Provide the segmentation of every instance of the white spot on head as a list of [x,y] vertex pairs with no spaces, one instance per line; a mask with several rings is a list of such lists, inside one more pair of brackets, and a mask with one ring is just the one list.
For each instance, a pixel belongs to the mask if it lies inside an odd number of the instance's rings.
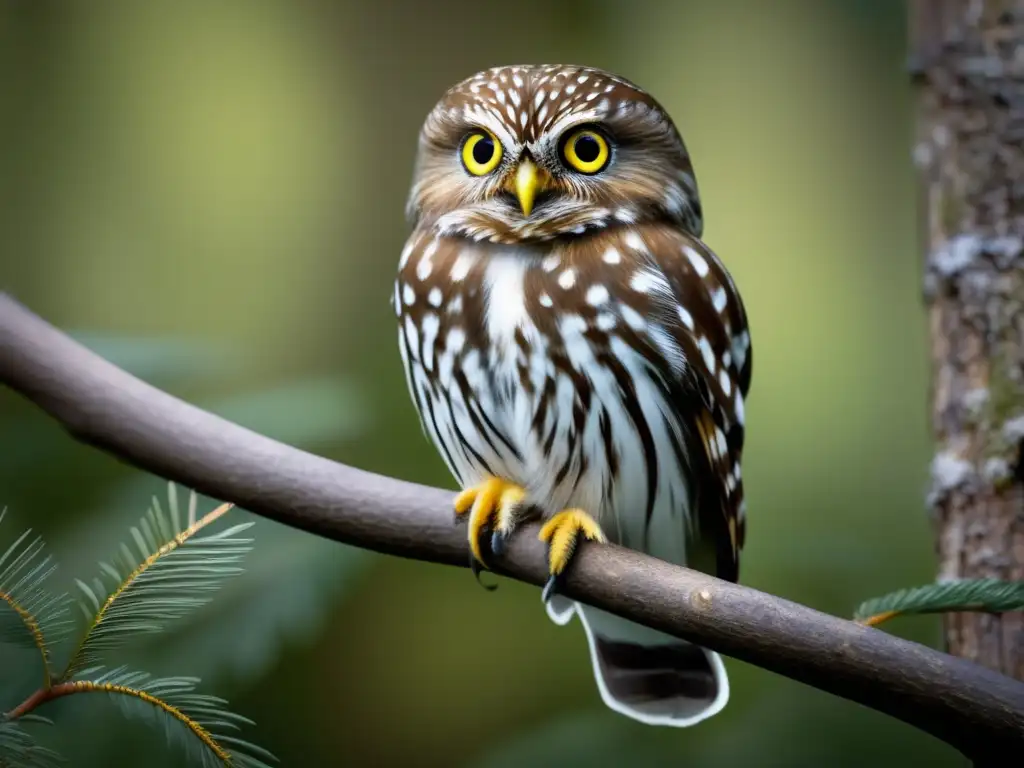
[[403,288],[403,299],[405,304],[410,306],[414,304],[415,300],[415,291],[409,283],[406,283]]
[[621,262],[622,258],[620,253],[615,247],[609,247],[603,255],[603,261],[608,264],[617,264]]
[[565,88],[565,93],[569,95],[570,95],[574,93],[576,89],[576,85],[574,84],[568,84]]
[[515,74],[513,77],[513,82],[517,88],[521,88],[523,85],[523,81],[519,74]]
[[584,74],[577,77],[577,81],[580,85],[584,83],[588,80],[588,75]]
[[598,315],[595,322],[596,326],[599,330],[607,332],[616,326],[617,320],[613,314],[605,312]]
[[639,234],[634,231],[631,231],[625,236],[624,241],[627,246],[637,251],[645,251],[646,248],[645,244]]
[[631,223],[635,221],[636,215],[632,209],[624,207],[618,209],[615,213],[615,218],[620,221],[626,223]]
[[553,302],[550,296],[546,293],[542,292],[538,298],[539,303],[544,307],[549,308],[553,306]]
[[638,311],[627,305],[623,304],[620,308],[620,312],[623,318],[630,327],[637,331],[643,330],[646,326],[646,322],[644,318]]
[[401,302],[399,284],[396,279],[394,286],[394,293],[392,299],[392,304],[395,311],[396,317],[401,317],[402,313],[402,304]]
[[536,92],[534,102],[535,108],[539,108],[541,107],[546,96],[546,92],[542,87]]
[[609,293],[606,287],[600,284],[595,284],[587,291],[586,298],[587,303],[595,307],[604,304],[609,298]]
[[739,390],[736,390],[735,403],[734,407],[736,420],[741,426],[744,425],[745,413],[745,407],[744,400]]
[[541,106],[536,116],[537,123],[542,124],[547,116],[547,104]]
[[688,259],[700,277],[706,277],[709,271],[709,267],[707,262],[703,256],[690,246],[687,245],[683,247],[684,254]]
[[574,286],[576,281],[576,271],[572,268],[568,268],[562,272],[558,279],[558,283],[563,289],[568,290]]
[[521,97],[519,92],[515,90],[509,92],[509,97],[512,103],[518,108],[521,104]]
[[435,286],[430,291],[428,295],[428,300],[429,304],[435,307],[440,307],[443,297],[441,289]]
[[542,259],[542,267],[546,272],[550,272],[557,268],[561,261],[560,254],[554,253]]

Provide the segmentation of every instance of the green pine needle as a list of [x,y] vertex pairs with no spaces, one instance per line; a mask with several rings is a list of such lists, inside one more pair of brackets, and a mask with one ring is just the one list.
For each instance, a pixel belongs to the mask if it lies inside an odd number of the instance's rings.
[[75,687],[77,693],[103,693],[112,697],[127,717],[140,718],[162,729],[169,743],[176,744],[184,749],[187,762],[207,768],[270,768],[270,763],[277,763],[276,757],[262,748],[229,734],[253,723],[248,719],[226,709],[226,701],[213,695],[195,693],[198,678],[186,677],[152,678],[148,673],[131,671],[123,667],[105,671],[100,667],[84,670],[66,685]]
[[855,610],[854,619],[860,623],[870,626],[876,626],[899,615],[970,611],[996,613],[1024,610],[1024,581],[1009,581],[990,579],[969,579],[931,584],[905,589],[865,601]]
[[163,728],[170,742],[183,746],[187,762],[207,768],[266,768],[277,759],[268,752],[233,735],[252,721],[227,710],[224,699],[196,692],[197,677],[156,678],[121,667],[106,670],[101,656],[139,634],[160,632],[172,621],[209,602],[225,580],[242,572],[240,563],[251,548],[252,540],[239,535],[254,523],[235,525],[214,534],[205,530],[233,507],[227,503],[196,519],[197,498],[193,492],[186,511],[179,507],[174,485],[170,484],[167,514],[157,499],[137,526],[131,529],[132,546],[123,544],[111,563],[100,563],[100,574],[89,582],[77,581],[87,625],[62,674],[52,676],[47,641],[68,627],[66,596],[52,597],[40,585],[54,569],[49,557],[42,557],[42,542],[26,532],[0,556],[0,642],[13,638],[41,651],[47,673],[43,686],[0,719],[0,768],[56,768],[61,757],[37,744],[21,726],[29,722],[51,724],[33,710],[59,698],[86,693],[101,693],[112,698],[129,717],[142,717]]
[[55,752],[37,744],[34,738],[17,722],[0,720],[0,768],[56,768],[63,762],[60,756]]
[[[49,555],[42,556],[44,545],[40,537],[31,538],[31,531],[27,529],[0,557],[0,641],[37,649],[41,657],[45,685],[49,685],[52,673],[51,658],[51,645],[66,636],[72,625],[67,615],[69,599],[66,594],[53,594],[45,589],[44,582],[56,569]],[[1,524],[7,510],[0,510]]]
[[195,496],[191,499],[184,529],[179,526],[180,515],[174,488],[170,485],[170,520],[156,499],[145,517],[131,531],[134,547],[122,544],[120,553],[109,563],[100,563],[101,574],[89,584],[77,579],[82,598],[80,605],[89,623],[60,680],[68,680],[77,670],[102,663],[102,655],[141,633],[162,632],[169,623],[210,602],[212,595],[226,579],[242,573],[241,562],[252,546],[252,539],[238,536],[254,524],[249,521],[216,533],[200,535],[206,527],[224,515],[233,505],[224,504],[200,519],[195,520]]

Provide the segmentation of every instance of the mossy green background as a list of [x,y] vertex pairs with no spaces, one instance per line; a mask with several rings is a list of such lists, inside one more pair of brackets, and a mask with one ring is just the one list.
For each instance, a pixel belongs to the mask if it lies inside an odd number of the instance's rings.
[[[419,429],[402,376],[388,296],[407,227],[403,210],[420,121],[446,87],[476,70],[504,63],[573,62],[611,68],[654,92],[675,118],[693,155],[706,214],[706,239],[730,267],[747,303],[756,353],[745,461],[750,524],[741,578],[751,586],[845,616],[865,597],[933,578],[935,564],[924,500],[929,455],[926,329],[920,296],[920,263],[903,4],[876,0],[688,0],[684,2],[398,0],[206,2],[8,2],[0,9],[0,287],[143,379],[281,440],[366,469],[450,488],[453,482]],[[652,730],[617,717],[600,705],[579,624],[558,628],[545,617],[535,588],[503,580],[496,593],[482,591],[467,571],[361,553],[259,520],[248,572],[178,632],[140,645],[123,659],[155,673],[195,674],[258,724],[246,734],[276,753],[285,766],[369,765],[464,766],[954,766],[964,762],[944,745],[880,714],[730,659],[733,699],[722,715],[692,730]],[[9,507],[0,544],[30,525],[44,533],[61,565],[59,585],[90,575],[165,484],[75,442],[19,396],[0,391],[0,504]],[[83,699],[52,707],[58,726],[39,735],[79,766],[182,764],[158,731],[122,719],[113,705]],[[896,621],[890,631],[938,647],[938,621],[932,618]],[[1,690],[4,707],[23,690],[9,680]]]

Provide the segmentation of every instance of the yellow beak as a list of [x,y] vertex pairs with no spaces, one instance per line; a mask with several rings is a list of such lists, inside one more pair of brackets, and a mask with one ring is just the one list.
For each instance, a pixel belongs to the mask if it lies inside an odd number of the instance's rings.
[[523,159],[516,170],[515,183],[515,192],[520,204],[523,214],[528,217],[532,211],[536,194],[547,187],[547,175],[540,171],[530,159]]

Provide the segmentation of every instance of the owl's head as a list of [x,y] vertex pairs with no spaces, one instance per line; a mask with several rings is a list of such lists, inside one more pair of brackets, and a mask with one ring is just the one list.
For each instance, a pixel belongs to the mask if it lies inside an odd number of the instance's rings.
[[412,221],[433,226],[443,233],[502,243],[542,240],[612,226],[660,219],[672,221],[700,237],[702,217],[697,185],[686,148],[672,120],[655,100],[637,86],[613,74],[587,67],[538,65],[501,67],[482,71],[451,87],[429,114],[421,131],[414,179],[407,209]]

